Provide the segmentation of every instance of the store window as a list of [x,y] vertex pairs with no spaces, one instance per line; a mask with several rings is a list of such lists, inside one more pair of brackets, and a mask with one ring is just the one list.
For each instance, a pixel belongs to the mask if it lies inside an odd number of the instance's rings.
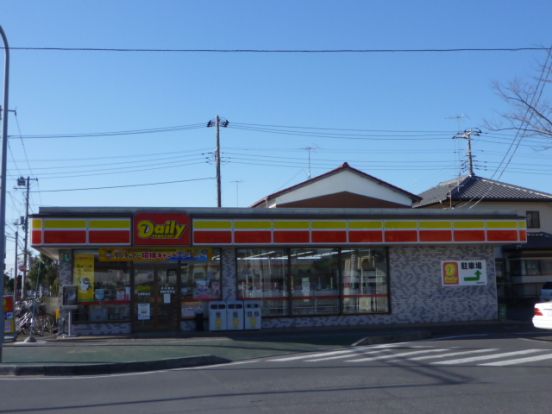
[[241,300],[258,299],[263,301],[263,307],[262,312],[263,316],[284,316],[288,314],[288,280],[287,276],[288,256],[285,250],[281,249],[272,249],[268,250],[258,249],[238,249],[236,253],[237,257],[237,270],[238,298]]
[[508,261],[510,276],[516,277],[517,276],[552,276],[552,258],[544,258],[513,258]]
[[381,248],[377,249],[346,249],[342,250],[341,262],[343,279],[342,285],[343,293],[343,313],[349,314],[364,313],[385,313],[389,312],[388,293],[387,262],[385,249]]
[[236,250],[238,299],[243,300],[262,300],[263,305],[262,316],[300,316],[372,313],[389,313],[387,257],[385,248],[368,249],[308,248],[297,249],[240,249]]
[[181,307],[181,315],[183,319],[192,318],[198,313],[207,313],[206,302],[220,300],[222,296],[221,285],[221,259],[220,252],[219,252],[205,262],[184,262],[180,264],[180,285]]
[[311,315],[334,314],[339,313],[339,291],[338,276],[339,272],[338,265],[339,249],[292,249],[290,253],[291,284],[292,302],[291,311],[293,315]]
[[77,297],[78,307],[75,317],[75,322],[107,322],[130,321],[130,273],[126,263],[106,263],[99,260],[97,253],[76,253],[74,257],[74,283],[77,287]]
[[536,228],[540,228],[540,216],[539,211],[526,211],[526,215],[527,227],[532,229]]

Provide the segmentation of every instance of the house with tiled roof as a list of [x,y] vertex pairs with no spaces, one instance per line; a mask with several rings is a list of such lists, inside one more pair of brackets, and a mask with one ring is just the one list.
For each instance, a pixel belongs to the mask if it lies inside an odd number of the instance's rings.
[[339,167],[330,171],[274,193],[267,196],[252,205],[255,208],[411,208],[414,203],[421,201],[420,197],[407,191],[352,167],[346,162]]
[[527,218],[527,243],[503,248],[497,255],[497,270],[503,270],[503,275],[501,287],[503,296],[507,298],[538,298],[541,286],[548,281],[552,281],[552,194],[473,175],[469,175],[443,182],[420,194],[421,200],[414,204],[415,208],[469,209],[474,210],[483,209],[487,210],[512,211]]

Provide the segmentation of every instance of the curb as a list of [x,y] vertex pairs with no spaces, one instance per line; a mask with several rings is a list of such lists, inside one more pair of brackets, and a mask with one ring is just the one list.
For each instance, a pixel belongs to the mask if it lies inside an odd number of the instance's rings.
[[20,364],[0,365],[0,375],[22,376],[26,375],[41,376],[59,376],[82,375],[94,375],[124,373],[153,371],[167,369],[183,368],[227,363],[232,361],[219,357],[210,355],[202,355],[198,356],[169,359],[164,360],[111,363],[87,364],[63,365],[22,365]]

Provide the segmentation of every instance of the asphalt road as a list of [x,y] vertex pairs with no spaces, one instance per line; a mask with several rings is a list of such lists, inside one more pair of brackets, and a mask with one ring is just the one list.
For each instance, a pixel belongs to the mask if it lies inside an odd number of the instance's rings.
[[225,365],[135,374],[87,377],[57,378],[30,378],[20,377],[0,379],[0,413],[122,413],[257,413],[463,413],[477,412],[492,413],[548,413],[552,404],[552,335],[529,332],[514,332],[500,335],[477,334],[385,345],[375,345],[355,348],[343,347],[316,352],[282,355]]

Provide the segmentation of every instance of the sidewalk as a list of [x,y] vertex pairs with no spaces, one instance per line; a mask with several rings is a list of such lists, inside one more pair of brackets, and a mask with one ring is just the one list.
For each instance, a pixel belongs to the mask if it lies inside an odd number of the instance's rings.
[[459,334],[463,332],[502,331],[532,328],[526,321],[503,321],[495,322],[397,327],[325,328],[316,329],[248,331],[215,333],[203,332],[184,334],[174,337],[103,337],[41,338],[35,343],[5,343],[3,347],[3,361],[0,365],[0,375],[89,375],[156,370],[225,363],[292,353],[320,351],[343,346],[354,346],[417,340],[437,335]]

